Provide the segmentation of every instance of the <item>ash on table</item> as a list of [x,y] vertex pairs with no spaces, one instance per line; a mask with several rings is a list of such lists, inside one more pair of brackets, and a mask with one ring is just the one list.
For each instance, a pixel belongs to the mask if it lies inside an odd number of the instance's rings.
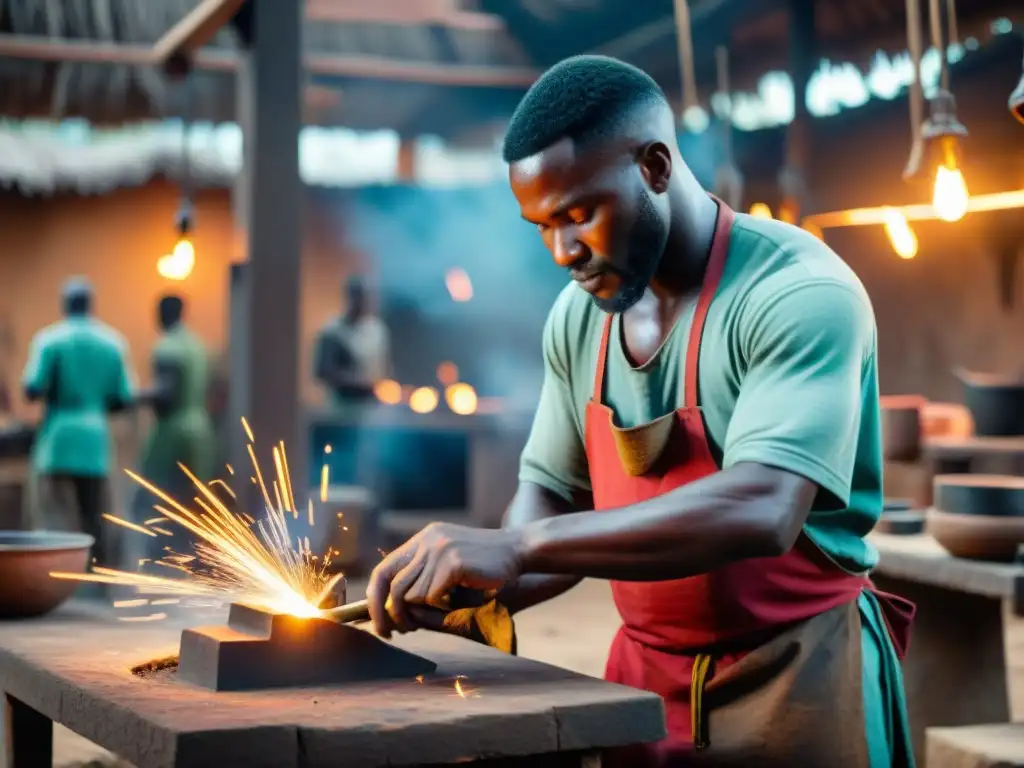
[[137,665],[131,669],[132,674],[144,679],[165,678],[176,676],[179,664],[179,658],[176,656],[172,656],[154,660]]

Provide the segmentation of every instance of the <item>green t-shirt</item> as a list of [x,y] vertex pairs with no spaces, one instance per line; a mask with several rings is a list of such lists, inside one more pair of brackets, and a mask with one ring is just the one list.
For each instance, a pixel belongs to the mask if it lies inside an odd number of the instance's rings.
[[165,363],[178,369],[181,374],[181,387],[179,405],[168,418],[183,419],[201,419],[204,423],[208,419],[207,406],[207,398],[209,383],[209,359],[203,343],[185,325],[179,324],[162,335],[153,349],[153,361],[155,365]]
[[[857,573],[875,567],[878,552],[863,538],[876,524],[882,510],[882,465],[874,315],[867,293],[853,271],[826,245],[801,229],[776,221],[737,214],[723,278],[707,317],[699,360],[699,399],[714,455],[724,469],[741,462],[755,462],[788,470],[814,481],[821,489],[804,529],[813,542],[842,566]],[[546,487],[568,499],[591,489],[583,441],[586,404],[591,397],[602,329],[607,317],[577,285],[569,284],[559,296],[548,317],[543,338],[545,377],[532,431],[521,458],[520,479]],[[631,367],[621,347],[621,317],[614,319],[608,354],[604,401],[613,409],[619,426],[630,427],[653,420],[682,406],[686,348],[696,302],[695,295],[658,352],[643,367]]]
[[104,323],[90,317],[71,317],[38,331],[31,343],[28,360],[23,376],[23,386],[44,392],[45,410],[33,448],[33,467],[37,473],[89,476],[107,476],[111,467],[111,444],[108,421],[109,408],[114,402],[129,403],[132,398],[132,384],[127,365],[127,346],[122,336]]
[[[141,467],[147,479],[166,489],[175,487],[174,482],[181,483],[184,476],[178,467],[180,462],[199,478],[206,479],[214,474],[217,453],[212,424],[207,407],[207,398],[209,383],[209,358],[202,341],[182,323],[162,334],[153,351],[154,370],[162,364],[177,369],[180,375],[180,388],[178,401],[170,412],[158,415],[142,455]],[[185,480],[187,488],[192,484]]]

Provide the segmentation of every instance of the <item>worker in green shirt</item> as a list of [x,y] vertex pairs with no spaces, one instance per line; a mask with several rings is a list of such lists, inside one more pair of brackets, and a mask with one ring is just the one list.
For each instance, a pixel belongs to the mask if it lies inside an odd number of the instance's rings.
[[497,601],[514,612],[564,592],[583,577],[609,579],[622,623],[605,666],[607,680],[657,693],[664,700],[667,739],[608,754],[603,766],[640,768],[700,765],[872,768],[913,766],[898,652],[905,650],[913,605],[875,590],[869,578],[879,554],[866,538],[883,510],[875,320],[866,290],[851,269],[822,242],[800,228],[735,212],[700,188],[676,142],[676,116],[658,85],[642,71],[612,58],[584,55],[561,62],[536,80],[513,115],[503,145],[511,183],[522,214],[573,279],[554,303],[543,334],[545,374],[533,429],[522,456],[518,491],[499,531],[434,523],[387,557],[372,574],[367,595],[379,633],[438,626],[418,604],[441,605],[453,586],[497,591]]
[[83,531],[95,537],[94,558],[99,565],[118,566],[112,526],[102,525],[102,513],[117,511],[109,509],[112,444],[108,416],[132,406],[133,394],[127,360],[127,345],[120,333],[92,316],[93,290],[83,278],[73,278],[63,287],[63,319],[39,331],[33,338],[21,383],[27,400],[42,403],[43,413],[32,449],[29,512],[33,528]]
[[[210,374],[207,350],[202,342],[184,323],[185,300],[176,295],[166,295],[158,301],[157,318],[162,334],[153,349],[151,363],[152,387],[140,396],[140,401],[153,407],[155,422],[142,451],[139,470],[141,476],[176,500],[187,504],[197,493],[194,484],[182,471],[179,464],[188,468],[198,479],[207,482],[213,478],[217,456],[217,446],[207,403]],[[140,487],[136,500],[136,523],[155,516],[151,506],[158,501]],[[175,543],[160,539],[159,546],[186,547],[186,533],[171,526],[177,534]]]

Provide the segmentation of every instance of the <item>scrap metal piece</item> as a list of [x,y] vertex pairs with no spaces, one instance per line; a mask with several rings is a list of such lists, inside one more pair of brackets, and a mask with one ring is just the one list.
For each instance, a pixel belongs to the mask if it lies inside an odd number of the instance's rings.
[[307,619],[276,613],[241,603],[233,603],[230,608],[228,625],[183,629],[180,647],[179,678],[214,691],[234,691],[339,684],[385,679],[410,678],[432,673],[436,668],[436,663],[392,646],[366,630],[320,618]]

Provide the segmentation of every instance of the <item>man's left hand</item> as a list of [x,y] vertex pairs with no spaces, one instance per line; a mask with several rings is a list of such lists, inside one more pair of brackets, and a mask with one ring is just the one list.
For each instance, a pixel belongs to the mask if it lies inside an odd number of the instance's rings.
[[432,523],[396,550],[387,555],[371,574],[367,591],[370,614],[378,634],[386,639],[394,631],[407,632],[427,625],[417,620],[411,606],[422,605],[442,606],[446,595],[456,586],[482,591],[496,590],[520,574],[523,544],[520,533],[512,529],[481,529],[445,523]]

